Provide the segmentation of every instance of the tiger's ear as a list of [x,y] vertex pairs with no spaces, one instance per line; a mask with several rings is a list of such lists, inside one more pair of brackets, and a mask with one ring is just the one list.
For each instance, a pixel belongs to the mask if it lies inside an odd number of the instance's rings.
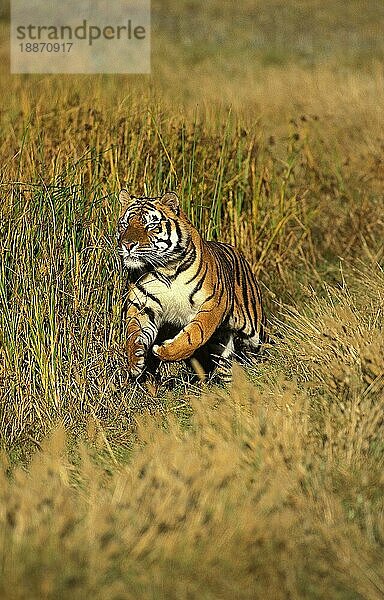
[[161,197],[161,203],[167,206],[168,206],[178,215],[180,211],[180,205],[178,197],[175,192],[168,192]]
[[119,194],[119,200],[123,208],[127,208],[128,206],[134,202],[134,198],[126,189],[122,189]]

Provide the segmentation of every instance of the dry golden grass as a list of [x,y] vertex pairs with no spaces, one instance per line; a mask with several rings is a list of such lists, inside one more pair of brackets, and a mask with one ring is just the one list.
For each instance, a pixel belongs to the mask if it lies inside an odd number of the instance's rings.
[[193,418],[188,429],[183,431],[171,412],[164,419],[145,414],[137,418],[136,449],[128,466],[100,466],[92,455],[105,446],[105,438],[98,433],[99,425],[90,419],[87,436],[77,451],[77,459],[68,456],[63,426],[58,427],[32,460],[27,473],[18,467],[11,481],[4,474],[1,487],[1,514],[2,590],[6,598],[138,598],[256,598],[381,598],[384,592],[381,545],[384,533],[382,509],[383,471],[378,449],[372,448],[378,406],[366,405],[356,427],[353,399],[323,409],[321,425],[313,415],[314,407],[307,389],[281,377],[274,383],[256,388],[240,372],[236,375],[231,394],[206,394],[191,400]]
[[[248,0],[234,13],[233,4],[169,3],[154,3],[153,77],[73,76],[9,76],[7,59],[7,25],[0,21],[1,96],[0,129],[0,439],[2,447],[0,493],[0,596],[8,599],[35,598],[271,598],[378,599],[383,597],[384,490],[383,401],[384,221],[382,152],[384,144],[383,42],[377,34],[383,9],[377,3],[347,2],[276,2],[261,7]],[[120,311],[123,279],[114,246],[118,188],[126,183],[134,193],[178,190],[187,212],[205,235],[233,242],[245,252],[262,282],[275,345],[267,351],[265,360],[246,373],[236,370],[231,390],[192,387],[183,368],[164,374],[164,384],[154,398],[126,379]],[[196,17],[194,30],[187,36],[191,10]],[[308,23],[306,37],[299,37],[303,19]],[[236,35],[227,37],[230,22]]]

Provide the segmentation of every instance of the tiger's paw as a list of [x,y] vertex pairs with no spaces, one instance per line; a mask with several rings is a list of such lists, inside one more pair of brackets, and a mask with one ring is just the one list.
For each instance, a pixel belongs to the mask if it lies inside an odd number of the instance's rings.
[[128,374],[131,378],[136,379],[142,374],[145,366],[145,349],[143,344],[138,340],[136,340],[132,343],[128,343],[126,348],[128,356]]
[[159,345],[155,344],[152,349],[153,354],[161,360],[166,361],[173,360],[171,356],[170,358],[169,351],[167,352],[166,342],[161,345]]
[[144,364],[142,365],[129,365],[128,368],[128,374],[130,378],[135,380],[139,378],[143,373],[144,369]]
[[171,361],[175,361],[184,360],[190,356],[190,352],[183,348],[179,348],[174,340],[166,340],[163,344],[159,345],[155,344],[152,349],[153,354],[161,360],[170,362]]

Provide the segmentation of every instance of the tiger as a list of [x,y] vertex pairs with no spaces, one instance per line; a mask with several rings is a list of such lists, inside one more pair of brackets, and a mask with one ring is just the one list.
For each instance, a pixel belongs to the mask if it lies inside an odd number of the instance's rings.
[[221,366],[224,372],[235,358],[241,361],[248,353],[257,354],[265,340],[265,318],[260,287],[247,260],[236,248],[226,243],[205,240],[183,211],[176,193],[169,192],[157,197],[135,197],[123,188],[119,195],[121,213],[117,228],[118,253],[128,274],[125,295],[124,311],[126,327],[126,350],[129,376],[137,380],[146,373],[156,373],[161,362],[188,361],[202,369],[204,377],[209,377]]

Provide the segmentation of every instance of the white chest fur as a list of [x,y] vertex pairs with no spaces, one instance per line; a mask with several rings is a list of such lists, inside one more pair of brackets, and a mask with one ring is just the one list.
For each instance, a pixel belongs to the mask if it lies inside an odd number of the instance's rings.
[[199,308],[204,299],[204,294],[199,290],[191,302],[190,296],[191,292],[191,286],[187,284],[185,277],[179,276],[173,282],[162,281],[154,277],[150,277],[141,285],[148,294],[147,302],[150,302],[150,296],[156,298],[160,305],[151,300],[156,305],[154,307],[159,319],[159,325],[167,323],[184,326],[191,321],[198,311]]

